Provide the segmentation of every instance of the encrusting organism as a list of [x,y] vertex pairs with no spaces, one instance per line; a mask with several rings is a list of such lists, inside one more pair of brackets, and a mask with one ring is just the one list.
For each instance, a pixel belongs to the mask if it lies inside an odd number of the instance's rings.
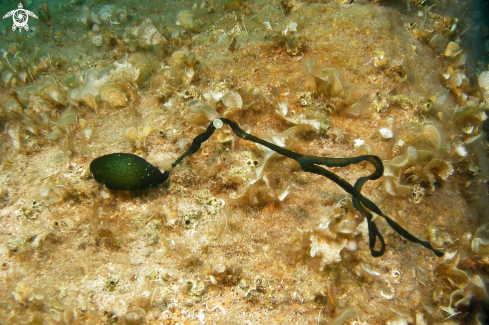
[[[385,243],[382,235],[373,220],[372,212],[383,217],[386,221],[399,235],[412,242],[417,243],[433,251],[436,256],[441,257],[443,253],[433,248],[429,242],[421,240],[411,234],[392,219],[383,214],[376,204],[362,195],[361,190],[364,184],[369,180],[376,180],[383,175],[384,167],[379,157],[374,155],[364,155],[348,158],[331,158],[299,154],[266,141],[244,132],[237,124],[227,118],[220,118],[211,122],[205,131],[193,139],[191,147],[172,164],[172,168],[176,167],[184,158],[198,151],[202,143],[208,140],[217,128],[221,128],[226,123],[238,137],[260,144],[284,156],[297,161],[303,171],[327,177],[341,187],[352,196],[353,207],[366,217],[368,223],[369,239],[369,246],[372,256],[376,257],[384,255],[385,249]],[[110,189],[123,190],[137,190],[146,189],[157,185],[167,180],[171,171],[160,172],[157,168],[138,156],[124,153],[114,153],[97,158],[90,164],[90,170],[97,181],[104,184]],[[360,177],[353,186],[344,179],[322,167],[342,167],[363,162],[369,161],[376,169],[373,173],[367,176]],[[379,240],[381,246],[379,250],[374,249],[377,239]]]

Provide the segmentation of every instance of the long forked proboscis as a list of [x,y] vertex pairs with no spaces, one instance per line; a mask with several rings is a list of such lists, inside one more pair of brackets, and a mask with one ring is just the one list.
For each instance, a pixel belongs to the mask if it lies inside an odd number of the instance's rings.
[[[177,166],[185,157],[194,153],[200,148],[201,144],[210,138],[216,128],[215,125],[221,122],[228,125],[238,137],[257,143],[269,148],[282,155],[297,161],[303,171],[323,176],[333,181],[351,195],[354,208],[364,215],[368,222],[369,240],[369,246],[372,256],[378,257],[383,255],[385,251],[385,242],[373,219],[372,212],[384,218],[389,225],[402,237],[412,242],[417,243],[434,252],[436,256],[440,257],[444,254],[434,248],[429,242],[420,240],[403,228],[393,220],[382,213],[382,211],[370,200],[366,198],[361,194],[361,190],[366,181],[371,180],[375,180],[383,175],[384,168],[382,162],[379,157],[372,155],[365,155],[348,158],[332,158],[304,155],[297,153],[261,139],[245,132],[234,122],[225,118],[221,118],[210,123],[205,132],[198,135],[192,142],[192,146],[171,165],[173,167]],[[375,171],[370,175],[359,178],[353,186],[341,177],[317,165],[322,165],[328,167],[344,167],[352,164],[356,164],[367,161],[375,167]],[[376,250],[375,245],[378,238],[381,245],[380,249]]]

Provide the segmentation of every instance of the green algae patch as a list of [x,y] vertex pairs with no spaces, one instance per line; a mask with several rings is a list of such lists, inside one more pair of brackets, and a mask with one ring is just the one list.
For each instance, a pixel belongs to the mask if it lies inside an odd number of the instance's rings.
[[170,176],[168,172],[162,173],[159,169],[152,165],[142,158],[136,155],[124,153],[115,153],[99,157],[92,161],[90,165],[90,170],[95,179],[100,183],[104,184],[107,188],[117,190],[138,190],[147,189],[155,186],[165,181]]

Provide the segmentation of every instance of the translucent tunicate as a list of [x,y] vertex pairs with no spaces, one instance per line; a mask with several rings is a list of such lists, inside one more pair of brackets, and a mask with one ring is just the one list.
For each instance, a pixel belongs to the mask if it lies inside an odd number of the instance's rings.
[[229,108],[234,107],[240,109],[242,108],[243,104],[241,96],[236,92],[229,92],[221,98],[222,101],[225,106]]
[[95,109],[96,107],[96,100],[99,94],[99,91],[95,88],[88,88],[83,90],[80,97],[90,108]]
[[484,96],[485,101],[489,101],[489,71],[485,71],[480,74],[478,78],[479,84]]
[[61,135],[62,137],[62,133],[59,131],[54,131],[50,133],[47,138],[49,139],[47,140],[53,140],[58,139]]
[[344,323],[346,319],[351,318],[357,317],[357,315],[356,311],[352,310],[348,310],[344,312],[330,324],[333,325],[340,325]]
[[81,90],[78,88],[74,89],[69,93],[68,99],[70,102],[71,103],[75,105],[78,105],[78,103],[81,99]]
[[188,106],[190,111],[203,115],[210,120],[214,120],[218,117],[218,113],[217,112],[214,108],[202,101],[197,99],[193,99],[188,102]]
[[446,89],[441,91],[429,98],[430,101],[434,104],[438,106],[443,106],[447,99],[450,91],[450,89]]
[[326,68],[321,70],[321,76],[313,75],[315,79],[317,88],[317,92],[325,96],[332,97],[339,95],[342,90],[343,89],[339,78],[338,73],[335,68]]
[[61,119],[59,123],[60,126],[68,126],[72,124],[76,121],[77,117],[78,116],[74,113],[66,113]]
[[177,19],[176,24],[179,25],[183,26],[190,29],[194,27],[194,15],[190,10],[186,10],[181,12],[177,15]]
[[109,21],[110,19],[113,15],[114,6],[109,4],[107,4],[102,6],[101,7],[99,10],[98,15],[103,21]]
[[127,94],[123,88],[119,84],[112,82],[103,86],[100,93],[100,96],[102,100],[108,103],[113,107],[120,107],[125,106],[128,100]]
[[57,311],[53,309],[50,309],[49,312],[49,314],[54,321],[59,322],[61,321],[61,314]]
[[447,57],[453,58],[454,57],[463,51],[460,48],[458,43],[451,41],[447,46],[444,55]]
[[475,233],[471,245],[472,251],[477,254],[484,255],[488,255],[489,253],[489,223],[478,228]]

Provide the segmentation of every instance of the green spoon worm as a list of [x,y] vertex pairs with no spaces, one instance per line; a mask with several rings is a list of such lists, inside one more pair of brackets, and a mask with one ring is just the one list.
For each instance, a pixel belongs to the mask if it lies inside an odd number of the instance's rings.
[[[383,255],[385,251],[385,242],[373,219],[372,212],[384,218],[389,225],[402,237],[412,242],[417,243],[432,251],[436,256],[440,257],[444,254],[437,250],[427,241],[420,240],[384,214],[373,202],[362,195],[361,190],[366,181],[379,179],[383,174],[384,168],[381,159],[374,155],[365,155],[348,158],[331,158],[307,155],[303,155],[281,147],[254,136],[245,132],[234,122],[225,118],[220,118],[211,122],[205,131],[194,138],[190,147],[172,164],[172,168],[177,166],[184,158],[198,151],[202,143],[208,140],[217,127],[221,127],[223,123],[228,125],[237,136],[249,141],[258,143],[284,156],[297,161],[303,171],[323,176],[333,181],[351,195],[354,208],[360,212],[367,219],[369,235],[369,246],[372,256],[378,257]],[[90,169],[96,180],[112,189],[120,189],[137,190],[146,189],[157,185],[167,180],[170,172],[166,170],[163,174],[155,167],[139,157],[134,155],[120,153],[103,156],[95,159],[90,165]],[[353,186],[344,179],[322,167],[343,167],[353,164],[357,164],[366,160],[375,167],[375,171],[367,176],[360,177]],[[376,251],[375,246],[378,238],[381,247]]]
[[115,153],[99,157],[92,161],[90,165],[90,170],[95,179],[99,182],[106,185],[109,189],[124,190],[137,190],[146,189],[157,185],[165,181],[169,175],[168,171],[162,172],[157,168],[149,163],[144,159],[136,155],[124,153]]

